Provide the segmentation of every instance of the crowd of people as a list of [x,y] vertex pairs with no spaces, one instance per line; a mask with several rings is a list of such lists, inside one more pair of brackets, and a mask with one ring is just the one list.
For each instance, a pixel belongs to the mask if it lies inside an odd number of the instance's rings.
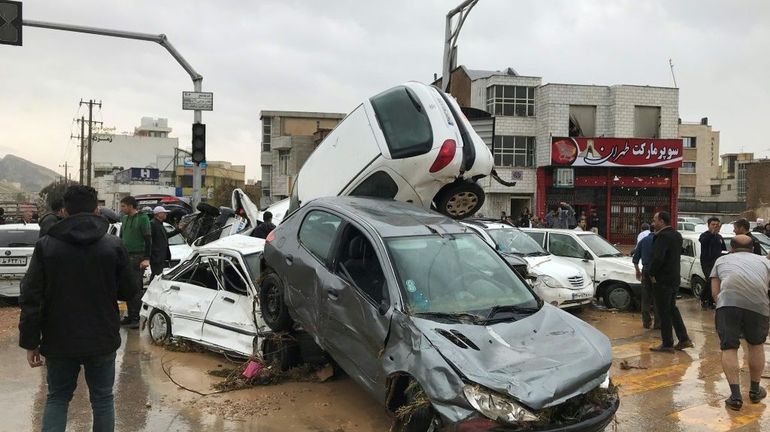
[[601,222],[597,213],[596,209],[592,209],[589,215],[584,210],[578,215],[573,207],[569,204],[565,202],[561,202],[549,208],[551,209],[541,218],[531,213],[529,208],[524,208],[517,219],[501,211],[501,222],[522,228],[551,228],[572,229],[580,231],[592,231],[599,234]]

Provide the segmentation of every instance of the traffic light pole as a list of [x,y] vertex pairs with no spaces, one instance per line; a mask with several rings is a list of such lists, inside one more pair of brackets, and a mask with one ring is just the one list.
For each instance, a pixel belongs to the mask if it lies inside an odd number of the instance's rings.
[[[203,78],[186,60],[175,48],[168,40],[167,36],[163,34],[158,35],[99,28],[47,22],[23,19],[22,24],[24,26],[90,34],[128,39],[148,41],[157,43],[167,50],[171,55],[182,67],[190,76],[193,82],[195,92],[201,92]],[[192,204],[194,208],[201,201],[201,169],[199,164],[195,162],[193,170],[193,191]],[[194,123],[202,123],[202,110],[194,110]]]

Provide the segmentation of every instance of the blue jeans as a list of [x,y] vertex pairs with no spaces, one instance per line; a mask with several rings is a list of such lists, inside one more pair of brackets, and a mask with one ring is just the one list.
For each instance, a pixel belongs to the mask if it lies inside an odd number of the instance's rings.
[[64,432],[66,428],[69,403],[76,388],[81,365],[84,367],[86,381],[88,386],[93,415],[93,432],[113,431],[115,422],[113,387],[115,375],[115,364],[116,352],[106,355],[89,357],[71,358],[46,358],[48,391],[47,399],[43,417],[43,431]]

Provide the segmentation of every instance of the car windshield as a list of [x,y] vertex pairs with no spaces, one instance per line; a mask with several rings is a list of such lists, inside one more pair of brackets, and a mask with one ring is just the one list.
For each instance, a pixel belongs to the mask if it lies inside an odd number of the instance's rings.
[[770,246],[770,237],[762,233],[754,232],[752,232],[752,235],[761,243],[765,245]]
[[579,235],[579,237],[588,247],[593,253],[599,257],[606,257],[623,256],[623,254],[603,238],[595,234]]
[[39,231],[35,230],[0,230],[0,247],[34,247],[39,237]]
[[501,252],[528,256],[547,255],[548,253],[535,241],[531,237],[519,230],[508,228],[501,228],[499,229],[491,229],[487,231]]
[[183,238],[181,234],[176,234],[168,239],[168,242],[169,246],[181,245],[186,244],[186,242],[184,238]]
[[256,281],[260,274],[260,267],[261,253],[254,253],[252,254],[244,255],[243,259],[249,271],[251,280]]
[[425,108],[421,104],[416,94],[408,88],[403,86],[398,86],[374,96],[370,100],[383,133],[392,157],[396,159],[421,155],[431,150],[433,143],[432,127]]
[[497,306],[507,306],[525,308],[538,308],[538,300],[505,262],[484,241],[474,234],[457,234],[394,238],[385,241],[396,270],[410,313],[469,314],[479,317],[485,317]]

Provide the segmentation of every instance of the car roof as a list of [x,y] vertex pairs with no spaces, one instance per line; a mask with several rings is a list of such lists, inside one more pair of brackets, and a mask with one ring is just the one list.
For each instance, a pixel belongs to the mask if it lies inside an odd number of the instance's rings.
[[14,223],[12,224],[4,224],[0,225],[0,230],[30,230],[39,231],[40,227],[37,223],[31,223],[27,224],[19,223]]
[[509,224],[501,222],[502,221],[491,219],[476,218],[472,219],[465,219],[460,222],[463,224],[473,225],[485,229],[514,229],[518,230],[518,227],[513,226]]
[[439,213],[427,210],[412,204],[387,199],[343,196],[344,197],[324,197],[308,202],[307,206],[326,208],[336,210],[355,220],[362,218],[382,237],[386,238],[390,237],[431,235],[437,232],[441,234],[467,233],[468,229],[450,218]]
[[571,229],[549,228],[519,228],[523,231],[532,232],[549,232],[567,234],[572,234],[580,236],[583,235],[598,235],[590,231],[576,231]]
[[199,251],[207,251],[230,250],[238,252],[244,255],[249,255],[255,253],[264,251],[265,240],[239,234],[234,234],[214,241],[198,248]]

